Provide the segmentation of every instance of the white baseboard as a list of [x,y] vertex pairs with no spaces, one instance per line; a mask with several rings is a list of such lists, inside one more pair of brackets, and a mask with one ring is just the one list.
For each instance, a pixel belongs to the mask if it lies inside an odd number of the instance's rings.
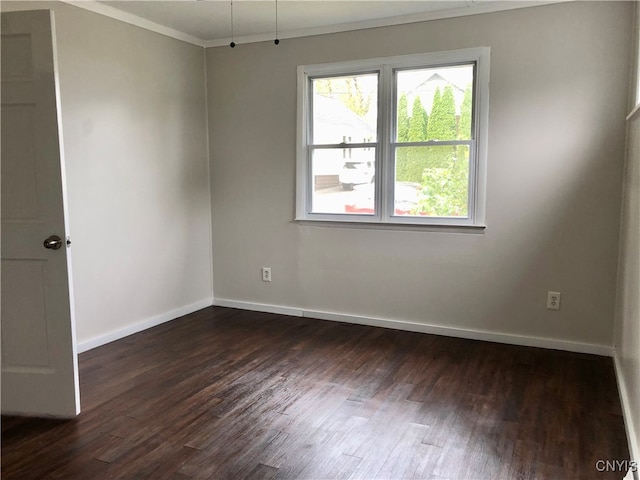
[[219,306],[254,311],[278,314],[300,317],[304,317],[304,310],[293,308],[266,304],[254,303],[224,299],[215,298],[213,302],[213,306]]
[[23,417],[38,418],[42,419],[65,420],[71,420],[76,419],[79,413],[75,415],[71,414],[65,415],[58,415],[44,414],[40,412],[17,411],[5,410],[3,409],[1,413],[4,416]]
[[264,312],[350,323],[423,333],[517,345],[584,353],[613,357],[613,347],[607,345],[583,343],[539,337],[525,336],[481,330],[475,330],[418,323],[412,322],[319,311],[274,305],[254,303],[234,300],[215,298],[213,305],[255,311]]
[[631,403],[624,376],[623,376],[618,356],[614,353],[614,361],[615,371],[619,394],[620,398],[627,437],[628,440],[631,460],[640,464],[640,445],[638,442],[638,434],[633,423],[631,413]]
[[213,304],[213,298],[209,297],[199,301],[165,313],[141,321],[90,339],[77,344],[77,352],[82,353],[92,349],[120,339],[153,327],[210,306]]

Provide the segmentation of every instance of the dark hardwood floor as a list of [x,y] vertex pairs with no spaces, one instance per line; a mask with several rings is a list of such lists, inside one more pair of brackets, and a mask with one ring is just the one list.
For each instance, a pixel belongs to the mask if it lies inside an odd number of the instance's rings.
[[263,479],[601,479],[622,479],[624,472],[597,472],[596,460],[627,460],[629,456],[611,358],[452,338],[212,307],[80,355],[82,414],[69,421],[2,417],[2,479]]

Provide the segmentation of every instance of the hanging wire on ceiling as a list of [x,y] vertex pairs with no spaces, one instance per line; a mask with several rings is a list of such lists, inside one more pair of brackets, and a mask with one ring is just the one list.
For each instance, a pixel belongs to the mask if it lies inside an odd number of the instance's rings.
[[236,45],[234,41],[234,29],[233,10],[233,0],[231,0],[230,3],[230,11],[231,31],[231,37],[230,48],[234,48]]
[[274,44],[277,45],[281,42],[278,38],[278,0],[275,0],[275,37]]
[[[233,0],[230,0],[230,13],[231,35],[231,41],[229,45],[233,49],[236,45],[234,38],[234,15]],[[278,37],[278,0],[275,0],[275,37],[274,44],[279,46],[280,41]]]

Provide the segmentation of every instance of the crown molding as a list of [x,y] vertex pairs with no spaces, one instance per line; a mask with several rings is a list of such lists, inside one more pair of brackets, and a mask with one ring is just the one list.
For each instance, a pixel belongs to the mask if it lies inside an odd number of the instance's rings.
[[[353,22],[302,29],[285,30],[278,33],[279,39],[287,39],[391,26],[424,22],[428,21],[489,13],[568,2],[577,0],[531,0],[505,1],[497,3],[485,3],[480,0],[467,0],[467,6],[446,10]],[[138,27],[201,47],[217,47],[230,45],[231,38],[225,38],[213,40],[205,40],[165,26],[92,0],[59,0],[64,3],[115,19]],[[270,41],[274,39],[273,33],[262,33],[260,34],[240,36],[234,38],[234,42],[239,46],[243,44]]]
[[[346,23],[302,29],[286,30],[279,32],[278,36],[279,40],[328,34],[399,25],[424,22],[428,21],[490,13],[561,3],[573,2],[577,0],[515,0],[489,4],[485,3],[480,3],[476,0],[467,0],[467,7],[463,7],[433,12],[429,12]],[[242,44],[269,41],[274,39],[273,33],[260,34],[234,37],[234,41],[238,47]],[[205,47],[213,47],[228,46],[231,41],[230,37],[222,39],[212,40],[204,42]]]
[[157,33],[201,47],[206,47],[206,41],[197,37],[187,34],[140,17],[92,0],[60,0],[61,2],[99,14],[142,28]]

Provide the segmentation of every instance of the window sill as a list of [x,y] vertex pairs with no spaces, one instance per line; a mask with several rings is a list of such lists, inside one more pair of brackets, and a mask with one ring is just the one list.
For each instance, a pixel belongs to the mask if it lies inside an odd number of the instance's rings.
[[448,233],[477,234],[484,234],[487,225],[451,224],[426,224],[404,223],[386,223],[361,221],[355,222],[343,221],[297,219],[293,221],[301,226],[308,227],[342,228],[355,229],[381,230],[402,231]]

